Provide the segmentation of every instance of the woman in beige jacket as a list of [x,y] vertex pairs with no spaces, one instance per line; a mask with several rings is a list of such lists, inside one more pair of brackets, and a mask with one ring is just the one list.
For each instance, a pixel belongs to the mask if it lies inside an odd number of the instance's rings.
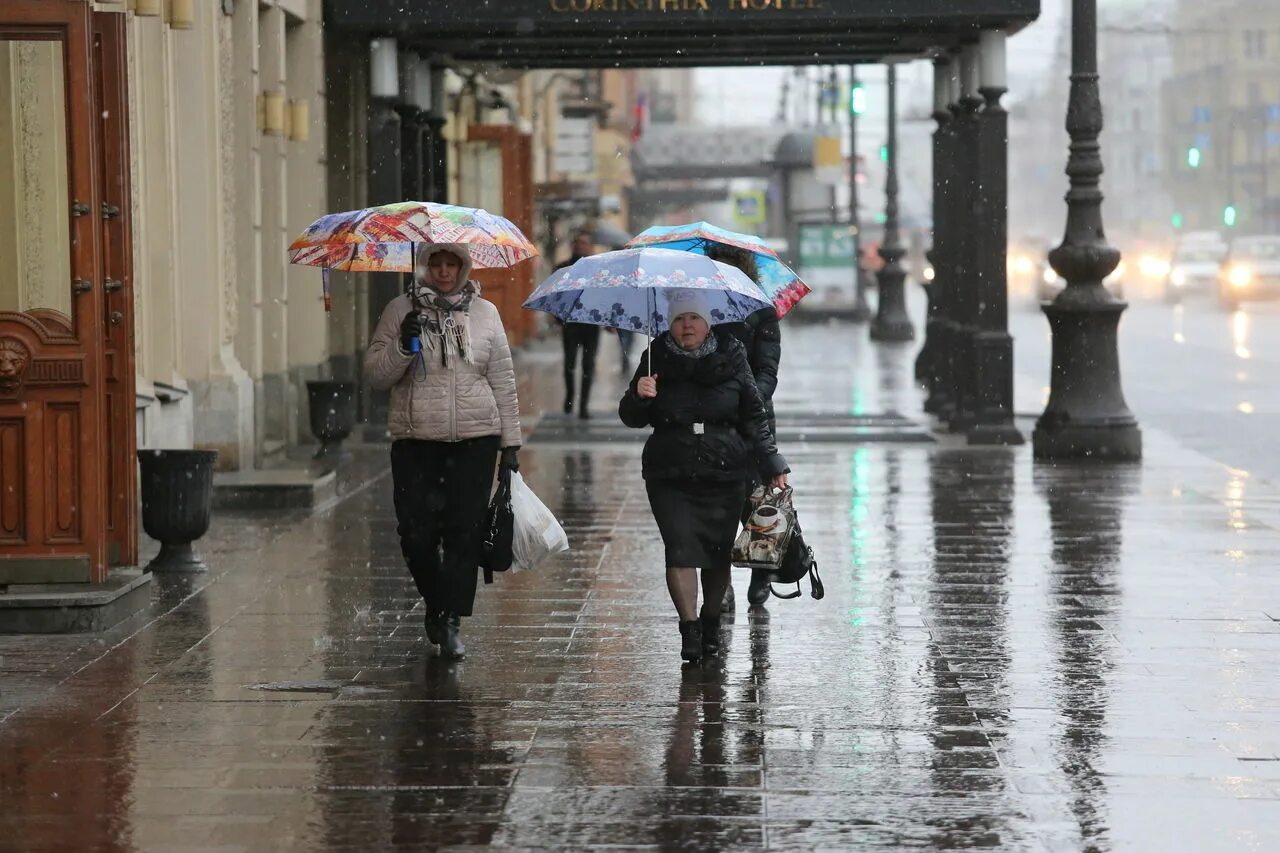
[[375,389],[390,389],[391,459],[396,513],[402,551],[425,605],[427,637],[446,657],[461,658],[465,650],[459,637],[460,617],[471,615],[475,596],[483,526],[499,448],[503,467],[518,471],[517,453],[521,440],[516,383],[510,349],[497,307],[481,297],[478,283],[468,280],[472,265],[468,247],[460,244],[427,244],[418,250],[412,291],[392,300],[383,311],[363,361],[366,379]]

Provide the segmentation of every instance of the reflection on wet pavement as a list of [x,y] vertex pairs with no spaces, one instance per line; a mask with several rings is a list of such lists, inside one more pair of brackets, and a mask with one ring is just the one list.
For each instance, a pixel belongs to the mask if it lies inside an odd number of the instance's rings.
[[[104,637],[0,638],[0,832],[26,850],[191,848],[418,849],[437,846],[884,849],[1173,850],[1280,849],[1280,590],[1275,492],[1153,440],[1147,467],[1033,466],[1027,448],[970,450],[940,445],[812,445],[789,448],[804,526],[821,560],[828,598],[771,602],[766,610],[734,614],[722,660],[682,669],[674,617],[662,581],[661,552],[639,477],[638,445],[532,446],[521,455],[525,478],[564,522],[575,549],[554,564],[482,587],[476,616],[465,623],[468,659],[448,664],[425,650],[420,607],[399,557],[382,448],[357,449],[343,476],[342,501],[315,516],[220,516],[205,548],[214,572],[197,580],[158,578],[152,610]],[[871,361],[874,383],[831,403],[843,407],[865,392],[873,411],[914,405],[906,355]],[[814,384],[795,357],[792,383]]]

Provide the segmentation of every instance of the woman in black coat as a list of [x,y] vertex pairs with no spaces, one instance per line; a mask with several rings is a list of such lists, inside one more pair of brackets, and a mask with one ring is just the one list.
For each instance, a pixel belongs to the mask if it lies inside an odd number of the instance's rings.
[[[779,319],[773,306],[752,313],[743,321],[722,326],[742,343],[755,380],[763,399],[773,432],[776,437],[776,423],[772,398],[777,385],[781,354],[781,336]],[[758,272],[754,253],[741,248],[713,242],[707,245],[706,253],[709,258],[736,267],[758,284]],[[748,592],[748,602],[754,606],[760,606],[768,599],[770,592],[768,574],[761,570],[753,570]],[[731,582],[726,591],[723,606],[724,612],[732,612],[734,608],[734,594]],[[748,492],[759,484],[759,479],[749,483]],[[742,517],[744,521],[749,509],[744,502]]]
[[[782,488],[787,484],[788,465],[778,453],[764,405],[742,346],[730,333],[711,329],[709,305],[698,291],[679,291],[670,297],[671,331],[658,337],[642,361],[618,408],[623,423],[632,428],[654,427],[643,451],[642,466],[650,504],[665,546],[667,586],[679,616],[683,658],[691,662],[719,651],[721,605],[728,582],[732,547],[749,482],[757,477]],[[698,569],[702,570],[703,607],[698,614]]]

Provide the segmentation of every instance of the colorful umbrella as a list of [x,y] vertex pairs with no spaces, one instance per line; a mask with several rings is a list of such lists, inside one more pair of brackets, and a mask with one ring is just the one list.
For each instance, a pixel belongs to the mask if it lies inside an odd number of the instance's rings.
[[476,268],[509,267],[538,254],[538,250],[511,220],[479,209],[426,202],[407,201],[376,207],[327,215],[313,222],[289,247],[290,263],[323,267],[326,311],[330,306],[328,273],[332,270],[356,272],[414,272],[416,246],[425,243],[467,243]]
[[755,253],[760,287],[770,298],[779,317],[785,316],[811,289],[758,237],[731,231],[701,221],[683,225],[650,227],[629,242],[627,247],[652,246],[705,254],[708,243],[718,243],[743,249]]
[[549,313],[567,322],[581,323],[647,333],[650,337],[668,328],[667,297],[671,291],[694,289],[705,291],[714,323],[736,322],[771,304],[769,299],[751,279],[735,267],[712,260],[706,256],[662,248],[643,247],[616,251],[586,257],[552,275],[537,287],[523,305]]

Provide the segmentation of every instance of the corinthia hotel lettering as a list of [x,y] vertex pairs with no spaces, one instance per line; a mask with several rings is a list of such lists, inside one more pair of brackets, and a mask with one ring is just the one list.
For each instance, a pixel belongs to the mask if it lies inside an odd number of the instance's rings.
[[802,10],[822,8],[822,0],[547,0],[552,12],[567,13],[644,11],[669,12],[712,11],[716,9],[726,9],[730,11]]

